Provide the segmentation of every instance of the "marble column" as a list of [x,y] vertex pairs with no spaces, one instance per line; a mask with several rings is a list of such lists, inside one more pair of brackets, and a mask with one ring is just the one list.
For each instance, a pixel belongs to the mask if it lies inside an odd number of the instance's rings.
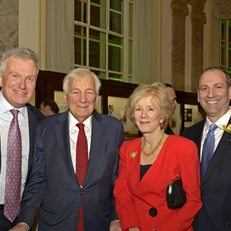
[[203,70],[203,42],[203,35],[204,25],[206,22],[206,16],[204,12],[204,6],[207,0],[193,0],[195,1],[191,1],[192,9],[191,13],[192,31],[192,45],[191,70],[191,90],[195,92],[198,86],[198,81],[201,74]]
[[19,0],[0,0],[0,58],[1,58],[2,53],[9,48],[15,47],[18,46],[18,29],[19,17],[18,19],[19,13]]
[[171,4],[172,10],[172,73],[172,82],[175,89],[180,90],[184,90],[185,76],[185,23],[186,17],[189,13],[189,11],[187,5],[187,1],[183,0],[172,0]]

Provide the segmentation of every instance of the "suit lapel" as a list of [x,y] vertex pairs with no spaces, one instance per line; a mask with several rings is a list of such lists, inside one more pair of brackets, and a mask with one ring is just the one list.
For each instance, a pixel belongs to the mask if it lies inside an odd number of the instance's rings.
[[37,122],[37,120],[35,116],[31,110],[29,106],[27,106],[28,117],[29,133],[29,154],[28,169],[30,169],[32,164],[32,158],[34,146],[34,139],[35,129]]
[[100,164],[100,154],[102,153],[101,144],[100,146],[101,140],[102,135],[103,137],[102,131],[101,120],[102,120],[101,116],[97,113],[94,113],[92,117],[92,130],[91,141],[90,154],[88,166],[86,176],[85,182],[86,184],[92,179],[94,179],[95,169],[97,169],[97,164]]
[[[230,148],[231,150],[231,134],[228,133],[224,131],[224,132],[215,151],[211,160],[208,167],[207,173],[206,173],[204,181],[206,181],[206,180],[211,172],[212,172],[214,168],[217,168],[224,157],[226,155],[231,155]],[[231,123],[231,119],[230,118],[229,123]]]
[[69,172],[72,179],[76,182],[76,177],[72,162],[70,148],[70,144],[69,135],[70,137],[69,131],[68,112],[64,112],[66,113],[60,115],[59,119],[59,123],[54,127],[56,139],[57,141],[57,151],[58,149],[60,153],[68,171]]
[[[136,185],[136,187],[138,190],[139,188],[138,193],[143,196],[142,189],[141,190],[142,184],[142,182],[145,182],[145,174],[143,177],[141,181],[140,180],[140,167],[141,149],[141,137],[132,147],[132,149],[130,153],[129,152],[129,157],[131,162],[130,166],[130,171],[131,179],[134,180],[134,185]],[[134,159],[131,154],[134,150],[138,153],[137,154]]]
[[196,140],[194,140],[197,145],[198,149],[198,154],[200,159],[200,157],[201,143],[203,131],[205,123],[205,120],[204,120],[199,124],[198,125],[198,129],[196,130],[195,139]]

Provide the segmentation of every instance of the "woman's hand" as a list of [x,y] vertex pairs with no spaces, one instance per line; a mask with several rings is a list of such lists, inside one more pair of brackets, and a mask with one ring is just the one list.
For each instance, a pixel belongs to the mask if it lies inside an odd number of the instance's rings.
[[110,225],[109,231],[122,231],[121,226],[119,220],[113,220]]

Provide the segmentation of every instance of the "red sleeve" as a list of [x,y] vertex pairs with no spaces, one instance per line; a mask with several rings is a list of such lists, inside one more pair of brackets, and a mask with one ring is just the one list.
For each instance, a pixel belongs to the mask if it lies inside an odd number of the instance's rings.
[[176,215],[175,219],[169,219],[167,216],[159,226],[160,230],[166,230],[170,227],[175,227],[174,230],[180,231],[185,230],[191,226],[194,219],[197,213],[200,209],[202,205],[200,191],[200,174],[199,169],[200,165],[198,155],[198,150],[195,144],[191,141],[185,141],[181,139],[181,144],[178,144],[176,149],[177,153],[177,157],[178,165],[183,184],[184,189],[186,192],[187,200],[184,206],[176,211],[175,215]]
[[116,210],[118,214],[122,228],[122,230],[126,230],[130,227],[137,227],[139,226],[136,218],[136,214],[133,202],[132,197],[127,186],[127,180],[126,180],[128,176],[127,172],[128,170],[129,152],[126,147],[127,147],[127,142],[124,142],[120,149],[120,154],[119,171],[118,178],[115,183],[114,193]]

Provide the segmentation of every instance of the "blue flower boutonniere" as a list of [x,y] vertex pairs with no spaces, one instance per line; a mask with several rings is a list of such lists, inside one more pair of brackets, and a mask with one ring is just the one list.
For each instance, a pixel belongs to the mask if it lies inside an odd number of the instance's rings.
[[130,151],[130,156],[132,159],[136,157],[137,153],[136,151],[132,151],[131,153]]

